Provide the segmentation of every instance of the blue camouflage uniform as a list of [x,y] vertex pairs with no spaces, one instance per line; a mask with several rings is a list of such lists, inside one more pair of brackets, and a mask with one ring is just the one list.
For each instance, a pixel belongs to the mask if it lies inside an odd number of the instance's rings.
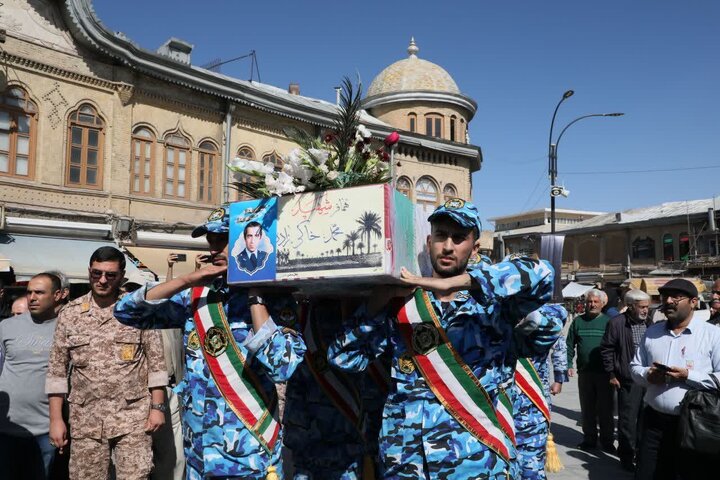
[[[283,419],[285,432],[284,444],[292,450],[295,473],[295,480],[353,480],[362,478],[363,457],[377,452],[377,432],[367,431],[378,421],[371,417],[380,413],[367,401],[367,397],[373,398],[380,395],[366,376],[359,373],[338,372],[346,381],[346,385],[356,394],[357,404],[362,407],[364,424],[356,426],[340,411],[318,383],[307,361],[302,363],[287,384],[285,413]],[[320,372],[327,367],[325,346],[339,333],[342,326],[342,317],[338,299],[331,300],[313,301],[308,321],[313,323],[323,343],[317,355],[326,363],[315,366]]]
[[[513,408],[520,474],[519,478],[526,480],[540,480],[545,479],[546,447],[549,426],[544,415],[526,395],[525,396],[515,384],[515,399]],[[567,371],[567,361],[565,340],[561,335],[555,343],[551,353],[554,382],[563,383],[568,382]],[[529,357],[543,383],[545,396],[550,406],[549,362],[548,353]],[[567,312],[561,305],[549,304],[542,307],[539,311],[542,315],[554,317],[564,325],[567,318]]]
[[[509,463],[473,437],[444,407],[429,388],[417,369],[405,374],[399,367],[399,359],[406,351],[406,345],[399,332],[392,309],[371,318],[363,305],[345,326],[345,331],[329,346],[328,357],[330,362],[343,370],[363,371],[373,359],[385,352],[391,355],[392,387],[384,408],[379,450],[381,469],[384,478],[403,479],[475,479],[516,478],[517,464],[514,456]],[[520,258],[492,265],[482,262],[468,270],[475,288],[457,293],[453,301],[440,303],[430,291],[429,298],[452,345],[481,383],[496,407],[499,392],[512,384],[516,359],[513,332],[516,322],[551,299],[553,268],[546,262]],[[549,351],[560,333],[562,324],[555,318],[537,316],[536,321],[526,323],[520,335],[524,341],[520,350],[540,354]],[[438,208],[428,220],[446,214],[462,226],[480,228],[476,207],[458,199]]]
[[[268,467],[275,465],[279,478],[283,478],[281,465],[282,431],[273,451],[269,455],[225,401],[211,375],[197,340],[191,302],[191,289],[185,290],[168,299],[148,301],[144,297],[151,285],[124,297],[115,307],[115,317],[124,324],[143,329],[156,328],[182,328],[184,333],[186,372],[184,379],[175,389],[181,401],[187,478],[194,479],[217,477],[240,477],[244,479],[265,479]],[[294,300],[288,296],[266,299],[271,317],[257,332],[253,332],[252,321],[247,303],[247,289],[228,287],[222,279],[217,279],[211,287],[223,293],[223,306],[235,341],[265,391],[272,397],[277,397],[274,383],[287,381],[302,361],[305,351],[305,345],[300,335],[295,331],[296,307]],[[199,229],[219,233],[227,232],[227,215],[224,226],[216,226],[210,216],[209,221],[195,230],[194,235]]]

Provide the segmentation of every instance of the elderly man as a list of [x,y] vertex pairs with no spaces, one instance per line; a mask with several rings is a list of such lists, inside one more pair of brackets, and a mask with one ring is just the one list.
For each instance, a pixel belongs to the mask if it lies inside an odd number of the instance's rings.
[[407,284],[421,286],[411,294],[388,288],[378,289],[365,306],[361,306],[345,325],[344,332],[329,345],[328,358],[332,365],[347,371],[363,371],[376,358],[387,351],[391,358],[392,386],[385,405],[379,451],[382,477],[390,479],[419,479],[518,478],[518,469],[513,428],[511,387],[517,358],[547,352],[558,338],[564,318],[554,315],[531,314],[549,300],[552,290],[553,271],[549,263],[528,258],[516,258],[493,265],[481,263],[468,269],[468,260],[478,252],[480,224],[476,206],[454,197],[435,210],[429,218],[431,229],[427,244],[433,270],[433,278],[416,277],[403,270]]
[[98,248],[91,256],[88,269],[91,292],[68,303],[60,313],[51,351],[46,383],[50,406],[50,440],[62,451],[68,442],[67,428],[62,415],[63,400],[68,391],[68,375],[70,380],[70,436],[72,440],[69,470],[71,479],[104,478],[107,473],[112,453],[118,478],[139,479],[147,477],[153,467],[150,434],[164,424],[166,372],[160,335],[156,332],[141,332],[121,324],[113,317],[113,308],[119,296],[125,268],[125,255],[115,248],[107,246]]
[[29,311],[29,305],[28,301],[27,296],[22,296],[17,298],[12,302],[11,311],[11,315],[14,316],[21,315]]
[[717,470],[717,459],[686,450],[680,450],[677,433],[680,404],[689,389],[716,389],[712,376],[720,380],[720,329],[694,317],[693,312],[698,302],[698,291],[692,283],[683,279],[673,279],[658,289],[662,299],[662,307],[668,320],[651,325],[647,330],[631,363],[632,378],[647,389],[644,397],[645,407],[643,412],[636,480],[716,478],[711,472]]
[[631,380],[630,364],[644,335],[647,328],[652,322],[649,316],[650,295],[640,290],[629,290],[625,296],[626,311],[609,321],[601,343],[600,350],[605,371],[610,377],[609,382],[612,388],[618,391],[618,452],[622,467],[629,471],[634,471],[637,437],[637,426],[645,388]]
[[711,314],[710,318],[708,322],[715,325],[720,325],[720,278],[713,283],[711,295],[711,301],[710,306]]
[[123,298],[116,308],[115,315],[122,323],[139,328],[183,328],[185,351],[185,377],[175,389],[181,400],[188,479],[224,478],[263,479],[274,474],[282,478],[281,452],[282,448],[282,431],[278,415],[275,383],[287,381],[303,358],[306,348],[300,335],[290,328],[296,319],[293,299],[288,296],[269,297],[255,289],[231,288],[227,285],[229,215],[226,208],[218,208],[212,212],[205,223],[195,228],[192,237],[206,236],[210,253],[210,264],[191,273],[179,276],[163,283],[146,286]]
[[[571,324],[566,337],[568,360],[568,366],[572,366],[577,351],[577,364],[579,395],[582,418],[583,442],[577,447],[584,450],[596,448],[598,439],[598,424],[601,447],[607,453],[615,454],[616,450],[614,446],[613,390],[609,382],[609,376],[604,369],[600,352],[600,344],[610,318],[601,312],[608,298],[602,290],[592,289],[586,293],[585,313],[576,317]],[[568,368],[568,376],[573,377],[576,369]]]
[[44,387],[50,349],[62,300],[61,283],[54,275],[43,273],[33,277],[28,283],[27,296],[29,311],[0,322],[0,349],[5,355],[4,366],[0,375],[0,459],[1,477],[9,479],[43,479],[48,477],[55,450],[51,444],[48,433],[49,425],[48,400]]

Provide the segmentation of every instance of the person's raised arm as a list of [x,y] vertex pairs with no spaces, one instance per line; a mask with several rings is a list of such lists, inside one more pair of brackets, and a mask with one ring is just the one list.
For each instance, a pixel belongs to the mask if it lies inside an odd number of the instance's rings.
[[159,284],[149,289],[146,293],[145,299],[149,301],[167,299],[184,290],[193,287],[206,285],[227,272],[227,266],[222,266],[208,265],[196,271],[181,276]]

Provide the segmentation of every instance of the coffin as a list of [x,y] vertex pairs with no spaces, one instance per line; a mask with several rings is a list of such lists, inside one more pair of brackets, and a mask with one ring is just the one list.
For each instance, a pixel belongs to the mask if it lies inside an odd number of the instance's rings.
[[305,290],[312,286],[312,293],[340,289],[345,290],[354,285],[371,285],[396,283],[402,266],[419,275],[419,268],[414,226],[414,208],[410,200],[386,184],[381,184],[236,202],[230,205],[230,231],[228,283],[232,285],[257,285],[280,284],[300,287]]

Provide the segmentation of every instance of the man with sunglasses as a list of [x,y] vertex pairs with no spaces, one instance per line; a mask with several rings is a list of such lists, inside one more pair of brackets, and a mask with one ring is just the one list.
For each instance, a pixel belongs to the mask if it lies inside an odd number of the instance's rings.
[[[114,247],[98,248],[91,257],[88,270],[91,292],[70,302],[60,313],[51,350],[45,389],[49,397],[50,411],[50,441],[62,453],[68,443],[68,437],[72,439],[69,469],[70,478],[106,478],[112,452],[117,478],[146,479],[152,468],[151,434],[165,423],[165,386],[168,381],[161,338],[158,331],[141,331],[121,324],[114,318],[113,309],[118,299],[125,272],[125,255]],[[71,363],[73,368],[70,374],[70,435],[62,417],[63,400],[68,391],[68,368]]]
[[635,480],[666,479],[685,479],[706,478],[711,467],[716,467],[712,459],[693,451],[680,450],[677,433],[679,420],[680,404],[689,389],[716,389],[711,374],[720,379],[720,328],[694,317],[693,312],[698,302],[698,290],[692,283],[683,279],[673,279],[658,289],[662,298],[662,308],[667,320],[649,326],[631,364],[632,378],[639,384],[646,387],[636,474]]

